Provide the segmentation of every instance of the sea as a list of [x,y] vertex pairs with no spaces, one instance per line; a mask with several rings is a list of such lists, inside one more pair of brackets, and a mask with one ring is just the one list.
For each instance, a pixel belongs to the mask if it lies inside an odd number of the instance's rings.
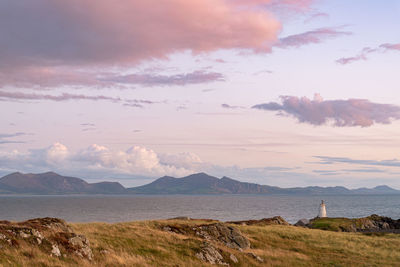
[[165,219],[184,216],[193,218],[212,219],[223,221],[245,220],[267,218],[279,215],[292,224],[303,218],[313,218],[317,216],[321,200],[325,200],[328,217],[345,217],[352,218],[363,217],[375,214],[386,216],[396,219],[400,219],[400,195],[348,195],[310,196],[288,195],[167,195],[70,195],[51,196],[24,195],[0,195],[0,220],[20,221],[40,217],[54,217],[61,218],[69,222],[122,222],[131,221]]

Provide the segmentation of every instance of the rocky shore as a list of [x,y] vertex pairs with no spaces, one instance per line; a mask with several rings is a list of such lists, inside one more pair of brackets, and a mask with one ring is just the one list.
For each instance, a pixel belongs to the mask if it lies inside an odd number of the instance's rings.
[[301,219],[294,225],[314,229],[329,230],[333,231],[350,232],[375,233],[400,233],[400,220],[396,220],[389,217],[381,216],[374,214],[367,217],[361,218],[316,218],[309,220],[305,219]]

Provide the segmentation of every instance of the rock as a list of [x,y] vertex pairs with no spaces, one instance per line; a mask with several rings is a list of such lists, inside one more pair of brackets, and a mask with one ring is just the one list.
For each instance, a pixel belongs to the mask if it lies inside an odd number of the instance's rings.
[[85,236],[81,235],[77,235],[69,239],[69,243],[73,246],[75,250],[75,254],[76,254],[81,257],[91,260],[93,259],[93,255],[89,242]]
[[38,230],[34,229],[32,229],[32,235],[38,238],[39,239],[43,239],[44,238],[42,234]]
[[24,231],[20,231],[19,234],[20,237],[25,239],[30,237],[31,235],[31,233],[25,233]]
[[258,262],[263,263],[264,261],[262,258],[252,252],[250,252],[247,254],[258,261]]
[[23,244],[26,246],[38,246],[40,249],[53,256],[60,257],[64,255],[68,256],[75,255],[91,260],[93,258],[93,254],[89,242],[85,236],[75,234],[65,221],[55,218],[40,218],[16,223],[5,221],[0,221],[0,241],[3,239],[5,244],[11,247],[18,247]]
[[162,228],[163,231],[172,232],[172,231],[171,227],[167,226],[166,226]]
[[246,237],[242,235],[240,231],[234,227],[228,225],[224,223],[215,223],[211,224],[207,224],[194,226],[180,225],[170,225],[162,226],[162,230],[175,233],[186,235],[194,235],[208,241],[215,241],[220,242],[229,247],[240,250],[246,249],[250,247],[250,242]]
[[52,255],[57,257],[61,257],[61,252],[59,248],[56,244],[52,244],[51,256]]
[[222,223],[217,223],[213,224],[199,226],[195,234],[200,236],[207,240],[215,240],[221,242],[228,247],[241,250],[250,248],[250,243],[248,239],[242,235],[240,231],[235,228]]
[[38,230],[34,229],[32,229],[32,234],[35,238],[36,236],[36,241],[38,244],[38,245],[42,244],[42,241],[44,237],[43,236]]
[[239,262],[235,255],[231,254],[230,255],[230,260],[231,258],[232,262],[237,263]]
[[386,222],[384,222],[383,224],[382,222],[381,228],[385,230],[386,230],[390,229],[390,225]]
[[306,219],[301,219],[296,223],[294,224],[295,226],[306,227],[310,224],[310,220]]
[[210,243],[206,242],[203,245],[203,246],[200,251],[201,252],[196,253],[196,257],[201,260],[210,264],[216,264],[228,266],[230,265],[225,262],[224,263],[224,259],[220,252],[213,246]]

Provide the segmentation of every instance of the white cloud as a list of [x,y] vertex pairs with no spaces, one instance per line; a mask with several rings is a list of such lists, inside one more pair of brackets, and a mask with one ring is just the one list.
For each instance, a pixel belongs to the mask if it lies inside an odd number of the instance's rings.
[[[47,148],[41,149],[31,150],[25,153],[15,150],[11,152],[0,152],[0,166],[6,166],[11,171],[37,172],[50,170],[54,171],[73,172],[81,171],[83,173],[103,172],[109,174],[120,174],[156,177],[164,175],[183,176],[193,173],[194,169],[186,168],[191,165],[188,158],[182,164],[179,161],[180,156],[176,156],[174,161],[165,161],[161,162],[158,154],[154,150],[139,146],[133,146],[125,151],[117,150],[112,150],[104,146],[94,144],[77,152],[70,152],[66,146],[60,143],[55,143]],[[193,159],[199,160],[197,156],[193,155]]]
[[193,153],[183,152],[184,153],[174,154],[161,154],[159,155],[161,163],[163,164],[175,166],[182,168],[189,169],[195,169],[193,170],[199,169],[200,166],[204,164],[204,163],[199,156]]

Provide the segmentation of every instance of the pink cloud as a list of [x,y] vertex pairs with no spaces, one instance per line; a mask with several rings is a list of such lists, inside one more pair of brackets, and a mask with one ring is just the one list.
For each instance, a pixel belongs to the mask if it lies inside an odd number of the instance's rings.
[[279,2],[292,5],[299,5],[292,1],[244,1],[224,0],[151,0],[142,1],[136,0],[98,0],[94,1],[86,0],[50,1],[46,0],[0,0],[0,8],[3,12],[0,21],[0,86],[10,85],[18,87],[37,86],[81,85],[108,86],[102,81],[97,79],[96,75],[86,72],[91,68],[106,70],[113,67],[131,67],[146,61],[156,59],[167,59],[170,54],[189,51],[195,54],[227,49],[247,50],[256,53],[268,53],[277,41],[282,25],[269,10],[264,8],[254,8],[257,4]]
[[181,73],[169,75],[156,74],[151,72],[137,73],[123,75],[115,73],[100,73],[76,70],[66,67],[26,67],[19,70],[6,70],[0,73],[0,87],[4,87],[8,86],[26,88],[48,88],[66,86],[73,86],[78,87],[85,86],[106,88],[109,87],[125,87],[129,85],[154,86],[165,86],[182,85],[206,83],[221,81],[225,80],[224,75],[216,72],[210,72],[199,70],[187,73]]
[[364,99],[332,100],[323,100],[319,94],[316,94],[312,100],[306,97],[282,96],[281,99],[282,103],[270,102],[253,106],[252,108],[271,111],[279,111],[278,115],[289,115],[297,118],[300,123],[308,123],[314,125],[323,125],[332,121],[334,126],[343,127],[355,126],[368,127],[373,125],[374,123],[387,124],[391,123],[391,121],[400,119],[400,107],[395,105],[374,103]]
[[280,42],[276,46],[281,48],[298,47],[304,46],[304,45],[320,43],[324,40],[346,35],[350,35],[353,33],[338,30],[338,28],[321,28],[317,29],[298,34],[288,36],[280,39]]
[[380,47],[385,49],[388,50],[396,50],[400,51],[400,43],[396,44],[393,44],[388,43],[380,45]]
[[178,74],[172,75],[166,75],[144,74],[140,74],[120,75],[108,77],[103,79],[104,81],[108,81],[116,83],[127,84],[139,84],[145,86],[167,86],[176,85],[183,86],[189,84],[200,84],[218,81],[225,81],[224,77],[221,73],[213,72],[197,71],[189,73]]
[[101,100],[105,100],[115,102],[119,102],[123,100],[118,97],[110,97],[101,95],[93,96],[86,95],[80,94],[74,94],[64,93],[60,95],[40,94],[32,93],[14,92],[10,92],[0,91],[0,99],[19,100],[48,100],[57,101],[80,100],[92,100],[96,101]]
[[222,106],[220,107],[227,109],[242,109],[246,108],[242,106],[230,105],[225,103],[220,105]]
[[379,49],[374,49],[367,47],[363,49],[360,54],[357,55],[352,57],[347,57],[341,58],[335,61],[338,63],[344,65],[355,62],[356,61],[363,60],[367,60],[367,55],[373,53],[377,51]]
[[385,43],[376,48],[372,48],[366,47],[357,55],[352,57],[344,57],[337,60],[335,61],[338,63],[344,65],[358,61],[362,60],[366,60],[368,59],[367,55],[370,54],[378,52],[384,53],[390,51],[400,51],[400,44],[397,44]]
[[240,8],[231,1],[225,0],[156,0],[136,1],[114,0],[116,1],[100,0],[95,1],[85,0],[51,1],[41,0],[24,0],[18,1],[6,0],[0,2],[0,9],[4,11],[0,19],[0,29],[2,33],[0,40],[1,47],[6,48],[0,50],[1,66],[19,66],[28,64],[57,65],[75,65],[132,64],[155,58],[163,58],[172,53],[189,50],[195,53],[207,52],[222,49],[247,49],[257,52],[268,52],[275,41],[281,28],[280,23],[266,10]]
[[77,94],[63,93],[59,95],[44,94],[30,93],[18,92],[14,92],[0,91],[0,100],[7,101],[13,100],[16,101],[23,100],[21,101],[28,100],[46,100],[59,102],[75,100],[103,101],[109,101],[115,103],[124,103],[123,106],[141,107],[145,104],[154,104],[158,102],[148,100],[136,99],[123,99],[119,97],[113,97],[101,95],[91,95]]
[[304,23],[308,23],[319,18],[329,18],[329,15],[327,13],[319,12],[317,13],[312,14],[309,18],[307,18],[304,22]]

